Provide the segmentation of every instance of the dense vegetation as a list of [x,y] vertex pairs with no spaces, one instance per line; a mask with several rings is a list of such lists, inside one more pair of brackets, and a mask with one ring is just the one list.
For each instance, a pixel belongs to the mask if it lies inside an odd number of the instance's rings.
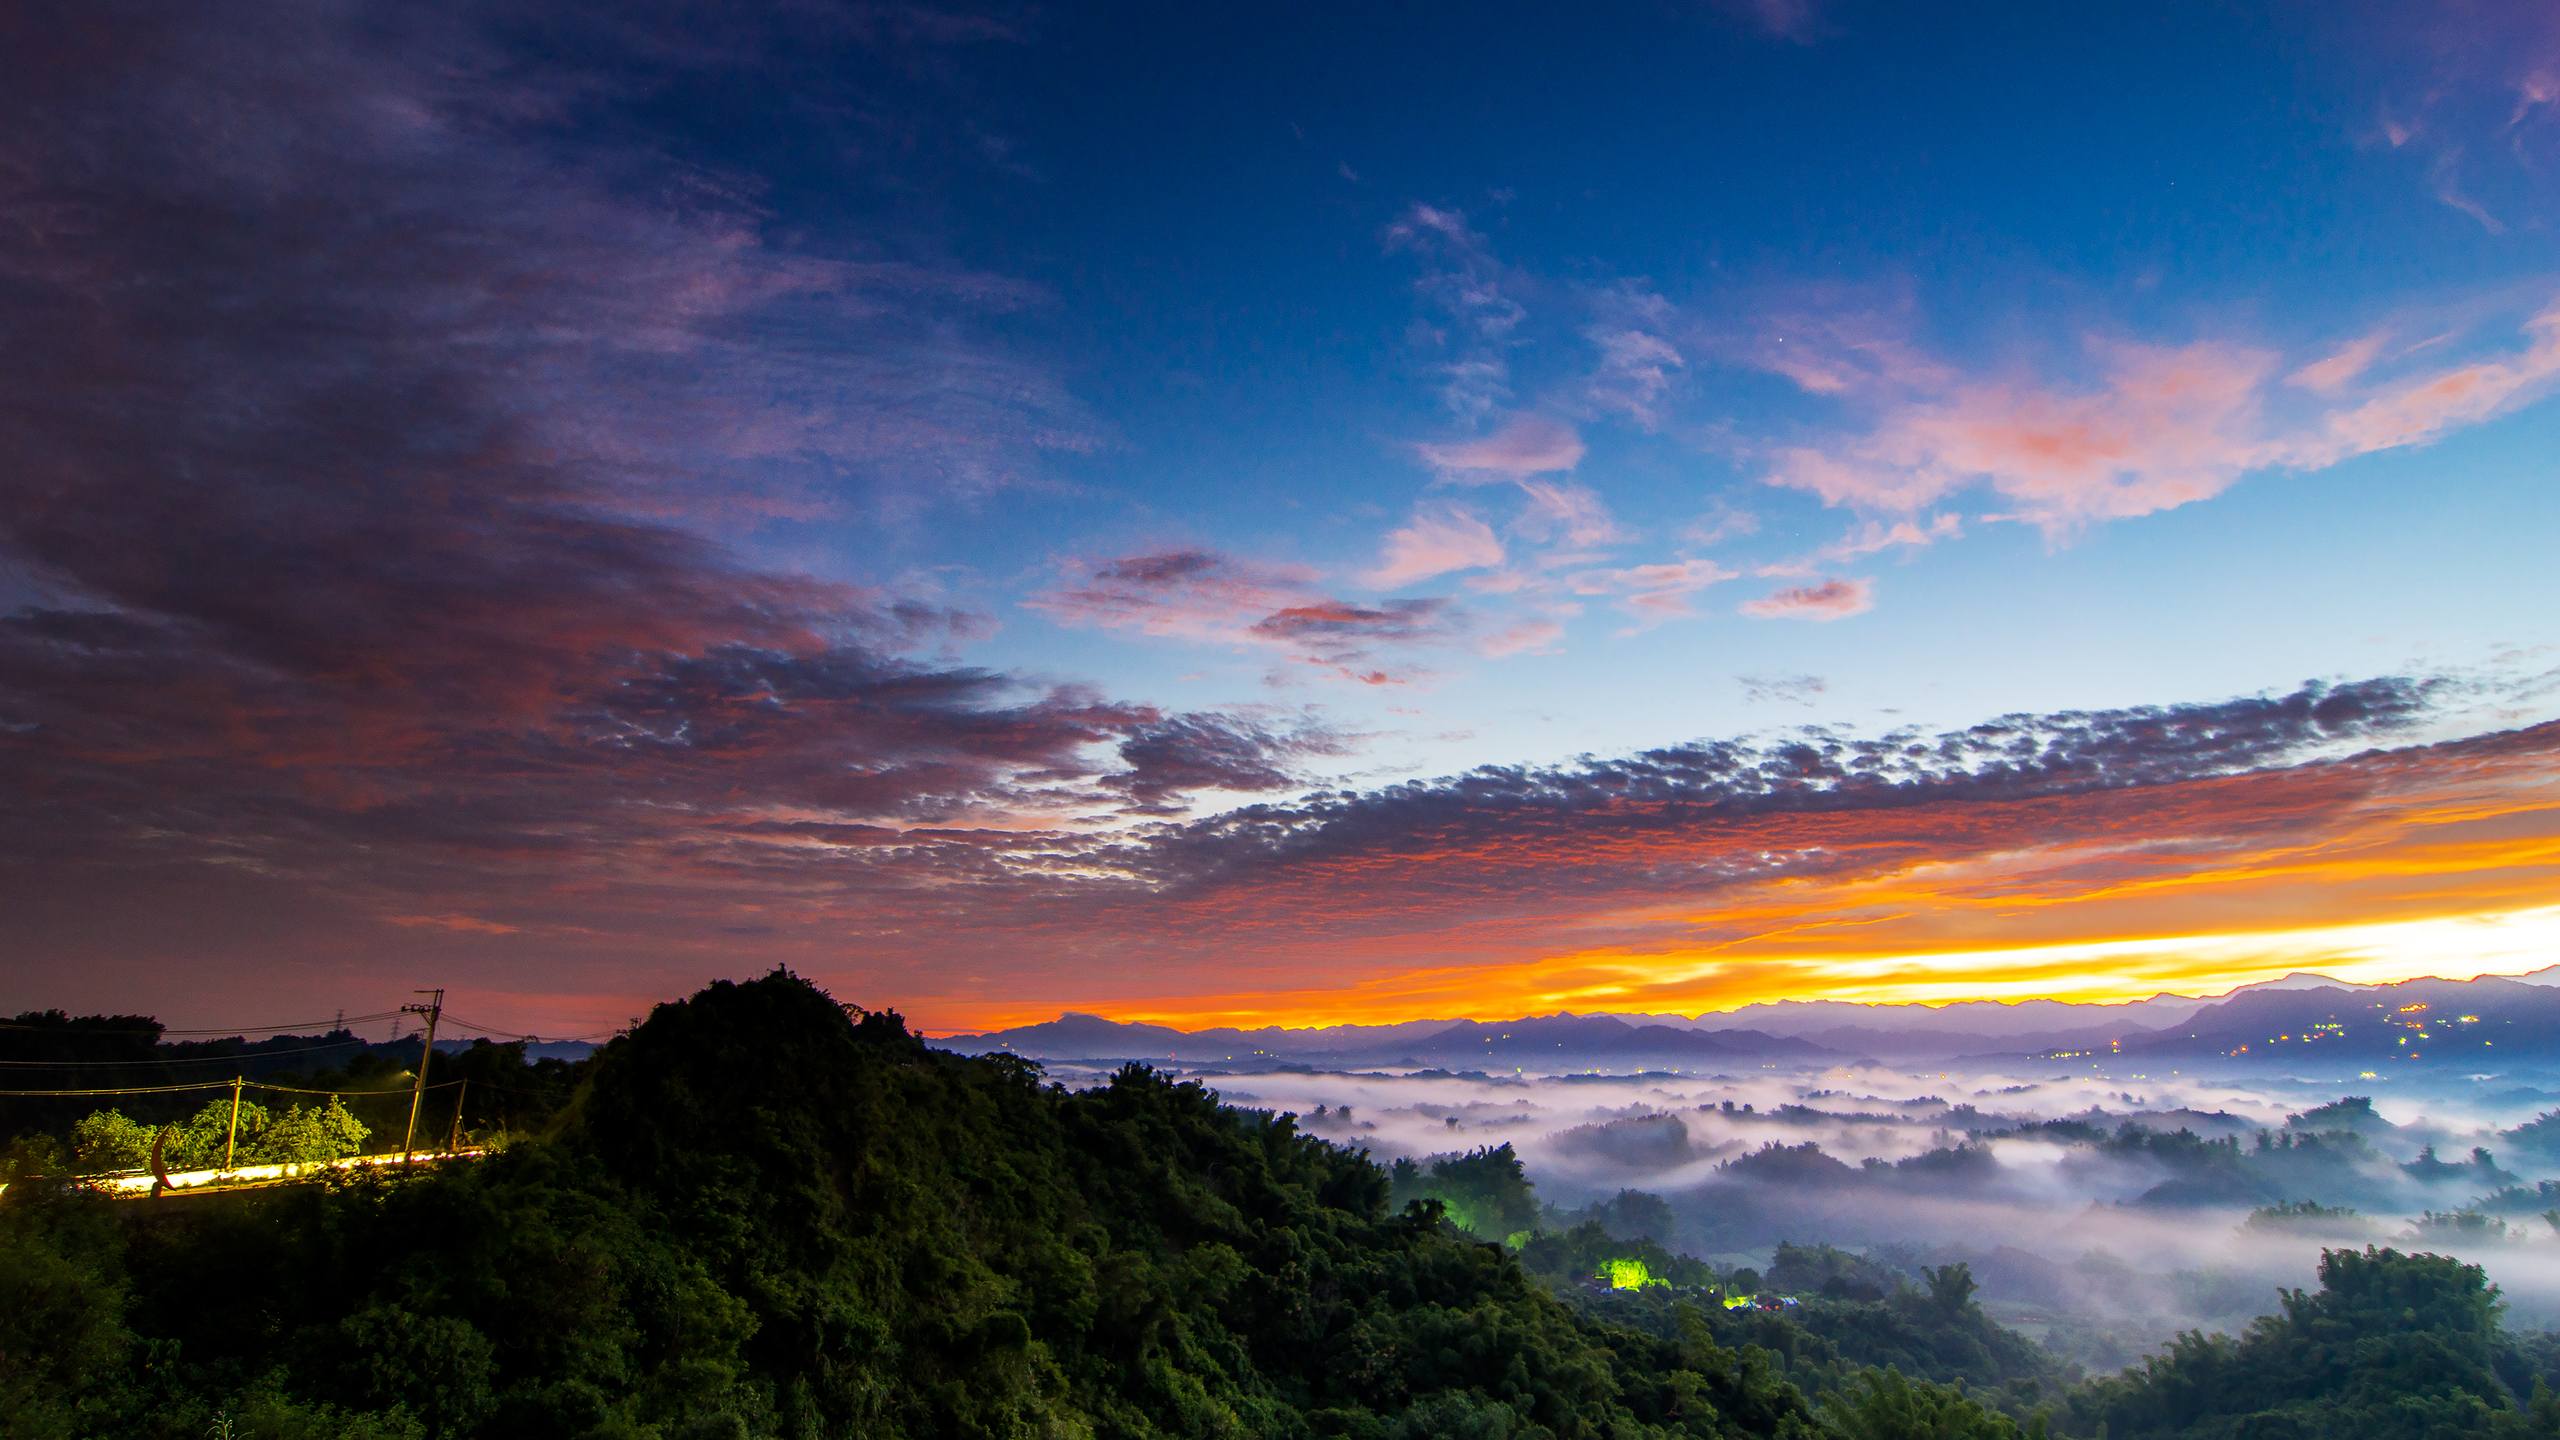
[[[10,1436],[561,1436],[1480,1437],[1485,1440],[1764,1436],[2001,1440],[2039,1428],[2112,1436],[2560,1434],[2532,1392],[2546,1360],[2505,1338],[2477,1269],[2382,1251],[2335,1256],[2322,1288],[2238,1340],[2194,1340],[2135,1374],[2071,1392],[2032,1348],[1982,1318],[1960,1266],[1915,1285],[1821,1246],[1782,1251],[1770,1274],[1811,1294],[1796,1311],[1725,1311],[1711,1296],[1733,1280],[1631,1231],[1661,1217],[1633,1196],[1551,1231],[1508,1151],[1394,1171],[1138,1066],[1074,1093],[1010,1057],[964,1059],[922,1045],[891,1015],[844,1011],[803,982],[781,975],[672,1003],[604,1051],[548,1134],[446,1175],[109,1203],[70,1187],[12,1186],[0,1228],[0,1424]],[[1435,1184],[1454,1194],[1513,1244],[1484,1243],[1453,1223]]]
[[322,1161],[362,1154],[369,1129],[334,1096],[321,1105],[290,1104],[279,1116],[253,1100],[208,1102],[189,1117],[162,1129],[138,1122],[114,1107],[91,1113],[73,1126],[70,1139],[74,1168],[83,1174],[142,1169],[158,1148],[161,1164],[171,1172],[220,1166],[228,1159],[244,1165]]
[[[2422,1440],[2560,1434],[2560,1405],[2526,1353],[2499,1332],[2496,1298],[2478,1268],[2445,1257],[2369,1249],[2329,1252],[2323,1259],[2318,1292],[2287,1292],[2279,1314],[2264,1317],[2240,1337],[2184,1335],[2169,1351],[2121,1377],[2099,1382],[2074,1399],[2073,1410],[2084,1429],[2102,1427],[2109,1440],[2150,1440],[2154,1437],[2241,1437],[2259,1440],[2318,1440],[2322,1437],[2393,1436]],[[2520,1389],[2529,1397],[2522,1414],[2507,1399]]]
[[[71,1016],[51,1011],[22,1013],[0,1024],[0,1050],[13,1090],[84,1089],[140,1091],[103,1100],[72,1095],[11,1097],[0,1113],[0,1183],[35,1176],[141,1170],[162,1130],[173,1130],[162,1159],[172,1172],[219,1164],[227,1144],[242,1164],[320,1160],[400,1149],[411,1108],[411,1086],[421,1047],[416,1037],[371,1044],[342,1029],[265,1040],[164,1041],[158,1021],[139,1016]],[[482,1040],[438,1047],[417,1134],[421,1146],[490,1142],[540,1127],[568,1101],[583,1066],[556,1058],[530,1058],[524,1043]],[[230,1082],[235,1075],[248,1081],[233,1137]]]

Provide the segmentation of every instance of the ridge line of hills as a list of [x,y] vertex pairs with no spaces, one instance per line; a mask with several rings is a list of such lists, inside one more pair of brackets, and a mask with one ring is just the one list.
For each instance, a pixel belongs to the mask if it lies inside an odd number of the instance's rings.
[[1505,1021],[1431,1020],[1304,1029],[1218,1027],[1192,1031],[1071,1011],[1052,1021],[931,1041],[959,1053],[1009,1052],[1047,1061],[1160,1060],[1193,1067],[1263,1068],[1291,1064],[1543,1069],[1717,1064],[1798,1065],[1854,1061],[2070,1059],[2095,1053],[2251,1062],[2446,1059],[2507,1063],[2560,1058],[2560,965],[2522,977],[2429,978],[2367,986],[2300,972],[2207,999],[2172,996],[2108,1005],[2050,1001],[1969,1001],[1940,1006],[1835,1001],[1779,1001],[1697,1016],[1564,1012]]

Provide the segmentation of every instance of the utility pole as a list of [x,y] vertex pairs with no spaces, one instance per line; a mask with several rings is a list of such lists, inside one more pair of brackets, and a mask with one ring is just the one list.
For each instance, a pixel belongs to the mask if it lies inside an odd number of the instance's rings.
[[404,1140],[403,1155],[404,1169],[411,1164],[414,1147],[414,1139],[444,993],[442,988],[431,990],[417,990],[412,993],[432,996],[428,1003],[400,1006],[402,1012],[420,1014],[427,1018],[420,1062],[416,1072],[412,1104]]
[[231,1102],[229,1128],[226,1144],[224,1171],[228,1174],[233,1168],[239,1115],[244,1077],[235,1076]]
[[464,1108],[467,1097],[468,1078],[467,1074],[459,1083],[455,1113],[447,1148],[448,1153],[458,1153],[460,1135],[463,1123]]

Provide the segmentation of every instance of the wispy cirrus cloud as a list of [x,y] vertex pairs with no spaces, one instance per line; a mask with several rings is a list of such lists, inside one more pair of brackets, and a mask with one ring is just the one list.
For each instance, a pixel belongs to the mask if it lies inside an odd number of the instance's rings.
[[1590,299],[1593,316],[1582,335],[1597,353],[1598,361],[1584,388],[1584,402],[1594,411],[1622,416],[1648,432],[1661,426],[1665,404],[1688,364],[1674,333],[1678,325],[1677,313],[1665,298],[1642,283],[1625,281],[1600,291]]
[[1871,517],[1861,520],[1843,535],[1802,555],[1763,563],[1752,568],[1761,577],[1800,577],[1823,573],[1851,560],[1894,551],[1917,551],[1964,534],[1963,518],[1949,510],[1928,516],[1887,521]]
[[2415,158],[2420,182],[2437,203],[2468,218],[2491,238],[2547,222],[2555,196],[2549,183],[2549,158],[2560,149],[2560,13],[2547,6],[2461,3],[2425,9],[2385,7],[2377,23],[2365,23],[2366,41],[2382,74],[2371,132],[2382,145]]
[[1453,415],[1471,424],[1481,422],[1510,400],[1509,351],[1529,313],[1513,293],[1519,283],[1494,254],[1488,241],[1456,210],[1416,202],[1384,232],[1388,250],[1418,256],[1423,268],[1415,287],[1437,317],[1436,323],[1416,328],[1415,342],[1433,356],[1442,402]]
[[1737,577],[1738,571],[1705,559],[1686,558],[1611,569],[1585,571],[1574,574],[1569,582],[1576,594],[1615,596],[1640,629],[1695,615],[1694,598],[1705,589]]
[[1513,530],[1538,542],[1559,544],[1576,553],[1615,545],[1629,538],[1613,516],[1606,502],[1592,488],[1568,481],[1525,479],[1519,484],[1526,503],[1513,523]]

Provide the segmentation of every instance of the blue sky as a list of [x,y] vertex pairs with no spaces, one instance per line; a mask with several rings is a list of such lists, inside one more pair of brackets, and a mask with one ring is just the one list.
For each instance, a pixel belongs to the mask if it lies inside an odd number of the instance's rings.
[[[1562,20],[1537,7],[1448,15],[1062,14],[890,90],[915,107],[926,178],[850,200],[788,129],[764,140],[792,161],[768,203],[919,256],[1028,280],[1044,294],[1003,328],[1049,363],[1086,424],[1081,449],[1041,455],[1002,497],[924,506],[882,554],[872,511],[848,508],[836,547],[850,576],[926,567],[1001,627],[966,653],[1009,668],[1096,677],[1168,705],[1311,705],[1374,736],[1349,768],[1537,758],[1801,720],[1803,707],[1748,699],[1735,676],[1818,676],[1824,721],[1960,723],[1996,712],[2223,694],[2426,662],[2457,666],[2548,639],[2551,423],[2527,395],[2419,445],[2312,466],[2246,466],[2209,500],[2048,530],[1982,519],[2000,508],[1971,485],[1920,511],[1831,504],[1768,484],[1773,449],[1834,443],[1871,413],[1754,364],[1798,323],[1898,347],[1966,382],[2014,376],[2073,395],[2102,383],[2094,346],[2229,344],[2301,365],[2378,330],[2456,360],[2520,348],[2519,325],[2555,294],[2542,180],[2551,113],[2423,98],[2456,84],[2499,90],[2496,53],[2442,53],[2383,9],[2190,6],[1923,16],[1885,7],[1826,7],[1784,34],[1747,9],[1639,6]],[[1244,645],[1132,637],[1020,608],[1075,563],[1188,546],[1312,570],[1328,594],[1450,596],[1496,626],[1533,611],[1469,591],[1472,570],[1367,586],[1386,536],[1419,513],[1465,513],[1527,555],[1510,486],[1449,483],[1418,451],[1484,437],[1522,416],[1566,425],[1588,452],[1567,472],[1623,532],[1588,570],[1702,559],[1739,572],[1638,631],[1611,596],[1576,595],[1538,613],[1564,629],[1534,653],[1410,655],[1413,681],[1373,695]],[[1817,567],[1875,582],[1871,612],[1824,626],[1742,618],[1734,607],[1772,588],[1760,575],[1879,521],[1956,524],[1962,535]],[[1677,360],[1642,418],[1592,401],[1598,330],[1642,302]],[[1428,287],[1468,263],[1517,315],[1488,343]],[[1443,368],[1477,358],[1502,370],[1472,413],[1451,406]],[[2438,196],[2437,155],[2451,148],[2498,229]],[[1421,209],[1464,223],[1473,251],[1398,239]],[[2390,125],[2443,126],[2393,145]]]

